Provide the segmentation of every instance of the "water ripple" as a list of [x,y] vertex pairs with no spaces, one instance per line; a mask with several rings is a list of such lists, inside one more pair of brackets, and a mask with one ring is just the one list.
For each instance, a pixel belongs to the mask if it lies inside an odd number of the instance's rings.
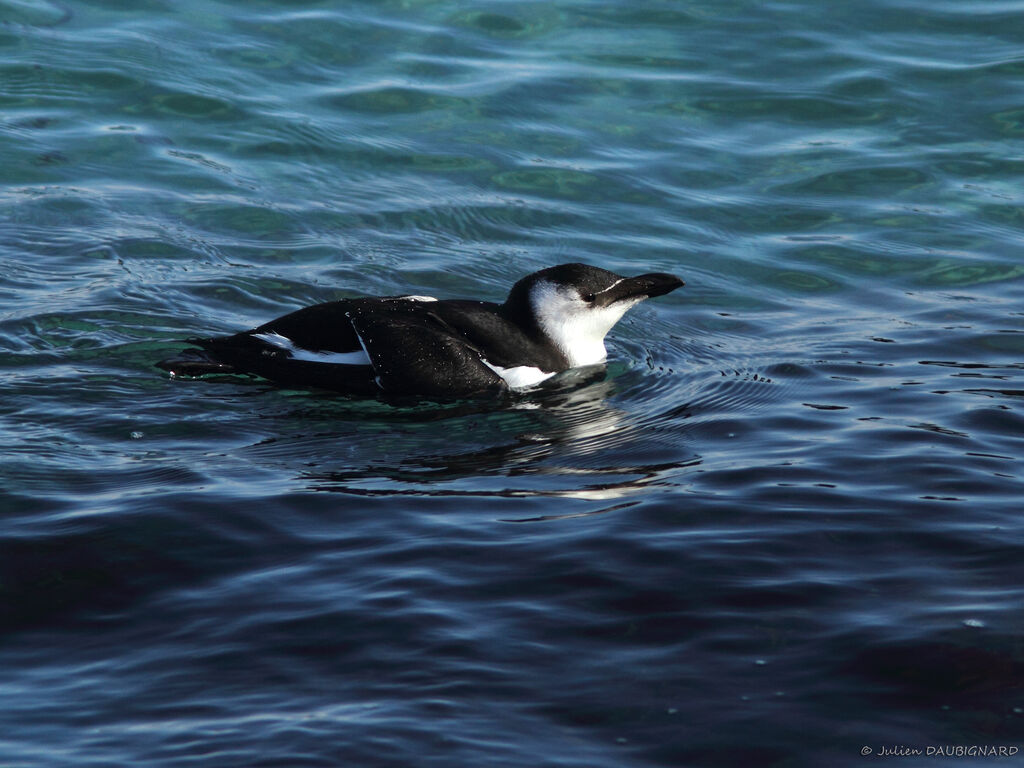
[[[1021,730],[1014,648],[1021,595],[1022,272],[1020,267],[1021,73],[1019,2],[738,3],[459,3],[390,0],[369,4],[91,2],[0,0],[0,140],[6,167],[0,189],[0,625],[0,763],[15,765],[465,765],[609,767],[627,765],[861,765],[864,744],[1013,743]],[[572,260],[626,272],[677,271],[687,287],[634,309],[610,335],[608,367],[575,372],[510,402],[445,404],[361,402],[240,377],[171,381],[151,366],[191,335],[235,331],[311,303],[356,295],[414,293],[499,300],[522,274]]]

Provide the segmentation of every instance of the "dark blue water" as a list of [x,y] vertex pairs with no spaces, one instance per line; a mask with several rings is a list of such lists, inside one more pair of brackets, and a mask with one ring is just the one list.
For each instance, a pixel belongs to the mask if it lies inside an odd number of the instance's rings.
[[[1017,764],[979,750],[1024,748],[1024,257],[1024,2],[624,2],[160,2],[0,0],[0,766],[47,766],[821,766]],[[280,389],[252,379],[170,380],[152,365],[189,337],[244,329],[309,303],[356,295],[411,293],[499,300],[522,274],[571,260],[628,273],[675,271],[688,286],[636,308],[612,333],[608,368],[517,404],[390,405]]]

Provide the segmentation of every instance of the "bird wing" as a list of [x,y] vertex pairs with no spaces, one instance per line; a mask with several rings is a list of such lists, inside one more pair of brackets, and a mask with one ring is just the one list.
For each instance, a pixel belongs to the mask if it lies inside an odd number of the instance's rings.
[[400,395],[462,396],[507,389],[504,381],[482,361],[480,352],[461,334],[423,304],[407,302],[353,304],[348,314],[349,320],[370,360],[379,386],[386,393]]
[[359,342],[348,319],[351,309],[367,300],[353,299],[322,303],[306,307],[270,321],[246,333],[255,337],[285,337],[296,347],[311,351],[345,353],[360,350]]
[[353,393],[455,397],[507,390],[506,382],[484,363],[479,349],[452,325],[431,308],[441,303],[396,299],[351,299],[307,307],[244,332],[229,336],[187,340],[204,350],[201,360],[162,360],[161,367],[188,375],[218,372],[252,373],[285,385],[313,386]]

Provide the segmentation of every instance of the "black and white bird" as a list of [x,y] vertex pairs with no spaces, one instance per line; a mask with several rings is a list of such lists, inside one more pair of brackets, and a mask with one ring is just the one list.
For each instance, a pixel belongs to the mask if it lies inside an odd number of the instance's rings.
[[474,396],[529,388],[569,368],[599,364],[606,360],[605,336],[627,310],[647,298],[666,294],[685,284],[675,276],[661,272],[627,278],[603,269],[577,263],[555,266],[529,275],[516,282],[503,304],[472,300],[440,300],[422,295],[344,299],[303,308],[252,329],[229,336],[187,339],[197,348],[156,364],[176,376],[197,376],[213,373],[254,374],[281,385],[322,388],[354,395],[381,395],[451,397]]

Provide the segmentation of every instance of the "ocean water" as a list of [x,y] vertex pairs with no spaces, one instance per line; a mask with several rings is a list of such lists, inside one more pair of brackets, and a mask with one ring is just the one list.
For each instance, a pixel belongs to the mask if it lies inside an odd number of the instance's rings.
[[[1024,745],[1024,2],[659,0],[289,2],[285,0],[0,0],[0,766],[475,766],[975,766],[1019,763]],[[273,387],[254,379],[173,380],[152,366],[189,336],[242,330],[310,303],[357,295],[412,293],[499,300],[522,274],[571,260],[629,273],[674,271],[687,287],[634,309],[610,335],[608,368],[522,402],[390,405]]]

